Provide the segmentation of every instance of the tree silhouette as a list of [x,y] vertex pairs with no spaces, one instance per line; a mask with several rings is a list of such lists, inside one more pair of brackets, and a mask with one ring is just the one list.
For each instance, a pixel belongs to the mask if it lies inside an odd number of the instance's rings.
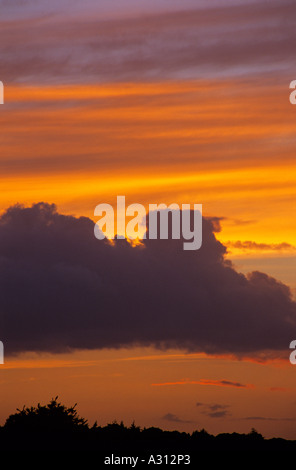
[[97,421],[91,428],[88,424],[87,420],[79,416],[76,409],[76,405],[68,407],[58,402],[58,397],[54,397],[48,404],[34,407],[24,407],[8,417],[4,425],[0,427],[0,450],[75,450],[96,451],[98,455],[105,456],[114,452],[118,455],[144,455],[146,459],[151,454],[190,454],[192,458],[196,458],[196,464],[200,461],[200,451],[219,451],[223,450],[248,452],[253,450],[282,451],[296,451],[296,441],[278,438],[266,439],[253,428],[248,434],[230,433],[222,433],[215,436],[210,434],[204,429],[194,431],[190,434],[178,431],[169,431],[153,427],[142,429],[133,422],[128,428],[123,422],[119,423],[115,420],[103,427],[97,425]]
[[46,405],[41,405],[38,403],[37,407],[23,407],[21,410],[17,408],[17,413],[10,415],[5,422],[4,429],[16,431],[47,432],[60,432],[80,430],[88,428],[87,420],[78,416],[76,405],[69,407],[63,405],[57,401],[58,396],[50,400],[50,402]]

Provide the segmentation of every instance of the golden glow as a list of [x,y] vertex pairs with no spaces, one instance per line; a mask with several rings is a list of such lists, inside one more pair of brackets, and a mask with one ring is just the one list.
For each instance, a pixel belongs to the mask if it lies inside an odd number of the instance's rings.
[[[221,217],[222,231],[216,234],[218,239],[229,244],[230,255],[247,259],[250,253],[254,256],[290,256],[295,247],[296,222],[292,212],[296,190],[295,139],[295,109],[289,105],[287,90],[265,80],[260,85],[257,78],[252,81],[237,80],[174,82],[39,87],[6,86],[5,103],[0,109],[1,143],[0,166],[0,213],[13,204],[20,203],[28,205],[42,201],[57,204],[59,212],[79,216],[87,216],[95,221],[94,210],[99,203],[110,203],[116,208],[116,195],[126,195],[126,204],[142,203],[148,211],[149,203],[202,203],[204,216]],[[179,351],[160,352],[148,347],[129,350],[84,351],[55,355],[23,355],[13,358],[5,358],[0,383],[6,406],[0,413],[1,422],[16,408],[48,400],[56,395],[67,404],[78,402],[80,415],[103,424],[119,418],[130,424],[136,416],[137,425],[176,428],[176,423],[163,422],[164,413],[175,413],[183,419],[177,426],[189,430],[205,427],[210,432],[233,432],[233,421],[236,431],[248,432],[250,427],[244,416],[273,416],[277,408],[282,417],[294,415],[283,395],[293,401],[295,372],[287,358],[263,360],[259,357],[239,359],[229,356],[210,357],[203,354],[183,354]],[[195,406],[196,402],[231,404],[231,418],[221,421],[208,418]],[[283,435],[295,436],[294,423],[275,421]],[[273,436],[269,421],[262,420],[262,429]]]
[[[220,82],[193,81],[144,84],[139,83],[43,87],[6,87],[6,104],[1,108],[0,205],[2,211],[11,204],[20,203],[30,204],[39,201],[54,202],[62,212],[94,218],[93,213],[95,206],[102,202],[114,204],[117,195],[126,195],[128,204],[135,202],[144,204],[147,208],[149,203],[202,203],[204,215],[223,217],[222,232],[216,235],[222,242],[251,240],[257,243],[274,244],[286,243],[295,246],[296,223],[290,212],[296,193],[296,168],[294,156],[294,122],[291,107],[287,107],[283,90],[271,83],[258,84],[258,79],[252,82],[224,80]],[[235,248],[235,255],[246,255],[246,249]]]

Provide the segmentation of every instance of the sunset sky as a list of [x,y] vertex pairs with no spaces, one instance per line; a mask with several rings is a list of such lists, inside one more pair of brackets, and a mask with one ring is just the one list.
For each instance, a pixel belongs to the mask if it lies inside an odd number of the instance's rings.
[[[266,437],[296,438],[296,367],[289,362],[289,343],[296,338],[296,204],[296,107],[289,102],[289,83],[296,79],[295,60],[296,23],[295,2],[288,0],[111,0],[8,1],[0,0],[0,79],[4,85],[4,103],[0,108],[0,337],[5,347],[5,364],[0,366],[0,425],[18,407],[46,402],[57,395],[67,406],[77,402],[79,414],[102,425],[114,421],[189,431],[204,428],[211,433],[258,430]],[[142,203],[147,209],[150,203],[202,204],[204,219],[203,247],[196,252],[183,252],[178,241],[148,241],[143,248],[123,242],[114,247],[93,236],[94,208],[102,202],[116,206],[116,195],[125,195],[127,204]]]

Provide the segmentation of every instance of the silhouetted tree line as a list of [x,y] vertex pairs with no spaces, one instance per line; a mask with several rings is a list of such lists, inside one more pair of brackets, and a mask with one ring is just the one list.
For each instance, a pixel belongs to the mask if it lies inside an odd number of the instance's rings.
[[105,426],[98,426],[97,421],[93,426],[89,426],[87,420],[79,416],[76,409],[76,404],[70,408],[58,402],[56,397],[46,405],[39,405],[35,407],[24,407],[8,417],[4,425],[0,429],[0,450],[29,450],[34,451],[47,450],[56,450],[95,451],[104,457],[112,454],[119,455],[137,455],[148,456],[152,454],[189,454],[193,457],[198,455],[199,451],[247,451],[251,450],[274,451],[296,451],[296,441],[282,439],[280,438],[266,439],[253,428],[249,434],[229,433],[219,434],[215,436],[210,434],[204,429],[190,433],[175,431],[165,431],[159,428],[153,427],[141,429],[133,423],[128,428],[121,422],[115,421]]

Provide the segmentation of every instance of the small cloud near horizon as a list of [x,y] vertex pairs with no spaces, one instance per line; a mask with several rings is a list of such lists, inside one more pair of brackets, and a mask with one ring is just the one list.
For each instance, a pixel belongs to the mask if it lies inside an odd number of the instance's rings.
[[188,420],[184,420],[180,418],[176,415],[171,413],[168,413],[163,416],[162,415],[162,419],[167,421],[179,423],[191,423],[194,421]]
[[196,406],[202,408],[202,409],[201,413],[211,418],[224,418],[233,414],[229,411],[230,405],[218,404],[219,403],[210,404],[198,402],[197,401]]
[[199,380],[184,380],[172,382],[167,382],[153,383],[150,385],[155,386],[164,386],[185,385],[209,385],[226,387],[245,388],[254,388],[254,384],[243,384],[238,382],[234,382],[226,380],[217,380],[201,379]]

